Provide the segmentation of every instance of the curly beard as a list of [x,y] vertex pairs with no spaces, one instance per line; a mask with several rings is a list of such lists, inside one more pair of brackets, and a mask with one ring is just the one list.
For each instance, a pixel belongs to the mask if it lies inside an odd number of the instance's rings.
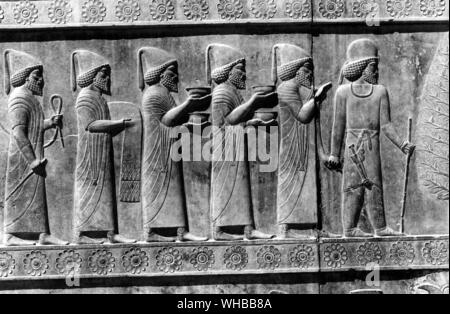
[[178,86],[177,82],[173,79],[166,75],[165,75],[161,78],[160,83],[165,87],[171,92],[177,93],[178,91]]
[[242,71],[235,70],[230,73],[229,78],[230,83],[232,83],[237,89],[241,89],[242,90],[246,89],[246,76],[244,72]]
[[363,73],[362,76],[364,80],[370,84],[375,85],[379,84],[378,83],[379,75],[376,73],[374,73],[366,69]]
[[41,96],[43,95],[43,89],[44,85],[43,81],[39,81],[32,79],[31,79],[27,81],[26,86],[34,95]]
[[94,86],[95,86],[101,90],[102,92],[103,93],[107,95],[111,95],[111,80],[108,78],[103,78],[105,79],[99,78],[95,78],[94,81]]
[[311,73],[305,74],[305,72],[301,70],[299,71],[298,71],[295,78],[298,84],[305,87],[309,89],[311,89],[312,83],[312,75]]

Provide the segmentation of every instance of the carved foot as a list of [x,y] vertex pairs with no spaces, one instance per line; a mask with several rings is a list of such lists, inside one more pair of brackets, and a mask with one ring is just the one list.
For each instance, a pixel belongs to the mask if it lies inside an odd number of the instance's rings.
[[405,236],[405,234],[400,232],[396,231],[389,227],[384,227],[386,228],[380,229],[375,230],[375,236],[380,237],[397,236]]
[[27,240],[22,239],[10,234],[5,234],[4,239],[4,245],[7,246],[29,246],[36,245],[36,243],[35,241]]
[[342,236],[341,234],[337,234],[333,233],[323,230],[315,230],[315,232],[318,238],[341,238]]
[[300,234],[295,232],[292,230],[286,230],[282,232],[281,232],[277,235],[275,239],[277,240],[294,239],[305,240],[309,240],[313,237],[304,234]]
[[108,232],[108,236],[107,234],[108,239],[111,244],[117,243],[128,244],[135,243],[138,241],[136,240],[127,238],[119,234],[111,233],[113,232]]
[[208,237],[205,237],[197,236],[189,232],[184,232],[183,234],[178,236],[177,240],[178,242],[187,241],[197,242],[206,241],[208,240]]
[[102,239],[96,239],[85,236],[79,236],[76,242],[76,244],[84,245],[95,244],[103,244],[104,242],[104,240]]
[[149,243],[156,242],[175,242],[177,238],[173,237],[168,237],[162,236],[152,232],[152,233],[147,234],[144,240],[144,241]]
[[67,241],[61,240],[49,234],[43,233],[39,235],[39,245],[67,245],[70,243]]
[[232,241],[243,240],[243,235],[237,235],[226,233],[222,231],[215,231],[213,235],[213,239],[217,241]]
[[350,229],[345,231],[344,233],[345,237],[350,237],[348,238],[355,237],[362,237],[364,238],[373,237],[373,235],[369,233],[364,232],[358,228],[353,228],[355,229]]
[[267,239],[272,239],[276,236],[275,235],[263,233],[263,232],[253,229],[245,232],[244,240],[248,240]]

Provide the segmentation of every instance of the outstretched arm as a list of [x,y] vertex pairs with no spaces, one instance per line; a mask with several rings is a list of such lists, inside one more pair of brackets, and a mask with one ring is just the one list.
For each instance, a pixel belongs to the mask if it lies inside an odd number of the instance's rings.
[[231,125],[235,125],[249,120],[254,112],[256,110],[265,106],[269,103],[269,107],[273,107],[277,105],[278,101],[278,96],[276,92],[264,95],[262,94],[253,94],[251,98],[246,102],[242,104],[236,108],[229,114],[226,117],[227,122]]
[[211,100],[211,95],[209,95],[199,98],[193,98],[189,97],[185,102],[168,111],[162,118],[161,122],[166,126],[171,127],[185,123],[188,119],[189,113],[197,111],[201,111],[205,110],[209,107]]
[[341,146],[342,148],[342,142],[344,137],[346,125],[346,105],[345,100],[342,94],[342,90],[338,89],[336,92],[334,103],[334,115],[332,128],[331,145],[331,157],[339,161]]
[[413,145],[407,141],[401,139],[392,122],[391,123],[390,110],[390,105],[389,94],[385,88],[381,96],[380,113],[380,121],[381,129],[389,140],[406,154],[410,154],[414,149],[414,145]]

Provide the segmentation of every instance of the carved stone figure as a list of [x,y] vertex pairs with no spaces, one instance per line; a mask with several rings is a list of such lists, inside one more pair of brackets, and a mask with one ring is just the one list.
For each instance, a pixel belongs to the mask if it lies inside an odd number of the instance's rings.
[[44,134],[46,130],[62,126],[62,115],[54,115],[49,119],[45,119],[42,107],[37,96],[42,96],[44,84],[42,63],[32,56],[22,51],[8,50],[4,51],[5,87],[6,94],[11,93],[11,86],[15,87],[8,99],[8,116],[10,127],[10,139],[9,143],[5,194],[4,241],[6,245],[14,246],[36,244],[36,237],[40,245],[64,245],[69,243],[50,235],[45,182],[47,161],[44,157]]
[[[189,113],[207,109],[212,96],[208,95],[198,98],[190,97],[183,103],[177,106],[171,94],[178,92],[178,61],[166,51],[153,47],[145,47],[138,50],[138,66],[139,88],[143,91],[147,84],[142,101],[142,111],[144,128],[143,141],[142,172],[142,204],[144,224],[144,238],[147,242],[170,241],[204,241],[208,238],[194,235],[188,231],[184,190],[182,174],[182,163],[171,158],[171,147],[177,138],[170,133],[176,131],[175,127],[187,122],[189,118]],[[177,230],[177,236],[173,237],[168,234],[172,228]]]
[[[230,46],[219,44],[210,44],[206,50],[208,82],[214,81],[217,85],[213,90],[211,107],[212,111],[213,139],[212,173],[211,182],[211,206],[213,230],[213,236],[215,240],[262,239],[270,239],[274,235],[264,234],[254,228],[254,219],[252,211],[251,195],[244,124],[253,117],[254,111],[263,107],[275,106],[277,102],[276,93],[263,94],[254,94],[249,101],[245,102],[239,91],[246,88],[246,79],[245,58],[240,52]],[[236,234],[236,228],[244,228],[244,235]],[[227,232],[226,227],[234,227]]]
[[313,88],[313,60],[309,53],[300,47],[289,44],[278,44],[273,47],[272,64],[272,72],[274,85],[278,79],[282,81],[277,90],[279,102],[280,140],[277,192],[277,221],[279,225],[279,231],[278,238],[282,239],[289,238],[301,238],[307,235],[293,232],[293,226],[302,229],[312,229],[317,227],[318,223],[316,164],[314,125],[309,123],[314,119],[320,103],[326,98],[326,93],[331,86],[329,83],[322,86],[315,92]]
[[350,83],[342,85],[336,90],[334,109],[334,120],[332,130],[331,155],[328,161],[329,168],[339,168],[341,146],[344,141],[345,145],[342,191],[343,195],[342,206],[342,217],[345,237],[369,237],[373,235],[365,232],[358,228],[359,217],[364,203],[376,236],[391,236],[400,234],[386,225],[383,197],[382,175],[380,149],[380,134],[381,130],[404,154],[411,154],[416,147],[409,142],[401,139],[394,128],[390,116],[390,104],[388,92],[385,86],[378,84],[378,49],[375,43],[368,39],[360,39],[351,43],[347,51],[347,60],[342,69],[340,83],[342,83],[343,78],[347,79]]
[[76,165],[75,181],[74,230],[76,242],[80,244],[103,243],[105,233],[110,243],[132,243],[137,241],[126,238],[118,233],[116,202],[116,195],[114,179],[114,158],[112,142],[112,137],[123,131],[131,122],[126,119],[112,121],[107,103],[103,95],[111,95],[110,87],[111,83],[111,69],[109,64],[101,55],[85,50],[79,50],[72,53],[71,59],[72,83],[73,92],[77,90],[77,84],[81,89],[77,98],[75,107],[77,112],[78,132],[77,160]]

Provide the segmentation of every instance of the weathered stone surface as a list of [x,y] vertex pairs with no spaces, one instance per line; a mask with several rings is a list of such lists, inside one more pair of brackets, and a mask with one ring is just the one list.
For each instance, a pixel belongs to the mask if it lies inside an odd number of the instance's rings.
[[[0,292],[20,289],[24,292],[69,292],[53,280],[65,278],[64,259],[79,269],[85,287],[70,292],[155,293],[262,293],[279,292],[302,293],[361,293],[368,289],[365,278],[367,264],[374,262],[383,270],[380,289],[385,293],[448,292],[448,229],[448,1],[272,0],[202,0],[196,1],[90,0],[82,1],[58,0],[54,1],[0,1],[0,51],[12,49],[31,55],[42,62],[44,82],[43,96],[33,95],[42,107],[42,117],[31,121],[42,123],[57,113],[51,103],[52,94],[62,97],[62,125],[54,121],[51,127],[62,126],[64,149],[57,129],[46,132],[41,142],[56,141],[37,156],[47,159],[45,186],[43,177],[37,198],[25,190],[19,201],[43,209],[25,217],[24,230],[9,230],[9,222],[0,226],[0,242],[9,231],[37,241],[40,233],[51,233],[40,242],[57,244],[58,239],[73,242],[77,217],[75,207],[88,194],[76,195],[77,176],[77,156],[86,125],[76,116],[79,91],[74,92],[71,83],[71,56],[74,51],[88,51],[100,55],[111,66],[111,96],[105,90],[101,96],[110,114],[94,118],[109,125],[130,118],[112,133],[101,173],[109,175],[102,193],[109,196],[96,204],[104,209],[97,220],[105,225],[94,224],[88,231],[111,231],[121,235],[112,242],[126,242],[130,239],[146,240],[144,202],[157,211],[159,202],[164,205],[165,215],[160,224],[152,226],[163,236],[178,236],[178,240],[204,240],[194,235],[214,238],[215,204],[230,205],[229,215],[222,224],[227,233],[248,235],[253,228],[264,233],[255,237],[280,234],[280,230],[297,230],[299,239],[208,242],[155,243],[150,236],[149,243],[102,245],[0,247]],[[350,43],[363,38],[371,39],[378,49],[379,83],[389,92],[390,116],[400,149],[407,138],[408,117],[412,119],[411,143],[418,145],[410,160],[405,206],[404,229],[407,237],[328,238],[343,233],[342,218],[352,206],[342,206],[342,174],[324,165],[330,151],[333,130],[334,98],[338,93],[340,72],[349,57],[346,53]],[[169,158],[168,141],[155,140],[153,131],[185,129],[188,133],[181,143],[194,139],[195,117],[202,119],[201,131],[213,125],[236,125],[243,136],[244,160],[223,163],[228,170],[239,169],[234,177],[214,171],[215,161],[191,161],[197,145],[190,143],[190,157],[172,163],[175,186],[164,189],[164,183],[152,157],[160,153]],[[406,155],[387,138],[383,128],[373,145],[381,147],[379,155],[363,159],[367,171],[382,170],[375,180],[382,188],[386,225],[400,231],[402,203],[405,189]],[[15,185],[7,177],[7,161],[11,157],[12,121],[9,109],[8,80],[1,81],[0,100],[0,156],[0,220],[8,222],[10,204],[5,200]],[[245,58],[245,69],[237,63],[227,68],[232,59],[217,65],[218,57],[212,57],[211,67],[205,66],[206,48],[214,42],[232,48]],[[138,60],[143,47],[153,47],[168,52],[177,62],[176,71],[151,55],[141,69]],[[277,91],[278,106],[256,110],[254,93]],[[185,90],[194,87],[212,88],[213,108],[197,108],[192,100],[201,90]],[[363,231],[373,233],[375,224],[369,218],[374,199],[362,205],[361,217],[355,220]],[[3,61],[0,70],[17,87],[32,90],[29,82],[19,87],[14,73],[21,67],[16,58],[9,57],[9,72]],[[273,51],[277,47],[301,47],[311,58],[311,65],[305,66],[303,54],[294,49],[285,58],[281,52],[274,66]],[[310,90],[306,73],[313,65],[315,89],[330,81],[333,88],[321,95]],[[174,73],[179,76],[178,93],[170,93],[170,103],[159,101],[163,92],[168,95],[173,82],[166,78]],[[377,112],[368,113],[377,105],[361,100],[367,111],[359,116],[377,121]],[[232,74],[237,70],[246,73],[246,87],[238,92],[239,81]],[[232,86],[233,107],[225,113],[227,92],[222,85]],[[302,114],[308,103],[320,106],[320,116],[315,110],[307,120]],[[256,153],[263,148],[268,152],[277,153],[275,160],[263,161]],[[209,77],[218,67],[226,79],[211,83]],[[353,162],[347,151],[344,160],[344,176]],[[211,141],[214,132],[208,132],[200,141],[204,145]],[[254,134],[249,132],[252,124],[261,125]],[[90,178],[99,168],[93,169],[84,175]],[[287,80],[278,77],[293,71]],[[314,119],[320,118],[320,133]],[[358,177],[355,167],[349,176]],[[247,107],[251,109],[247,113],[237,112]],[[285,232],[288,239],[297,234]],[[274,86],[274,72],[279,82]]]

